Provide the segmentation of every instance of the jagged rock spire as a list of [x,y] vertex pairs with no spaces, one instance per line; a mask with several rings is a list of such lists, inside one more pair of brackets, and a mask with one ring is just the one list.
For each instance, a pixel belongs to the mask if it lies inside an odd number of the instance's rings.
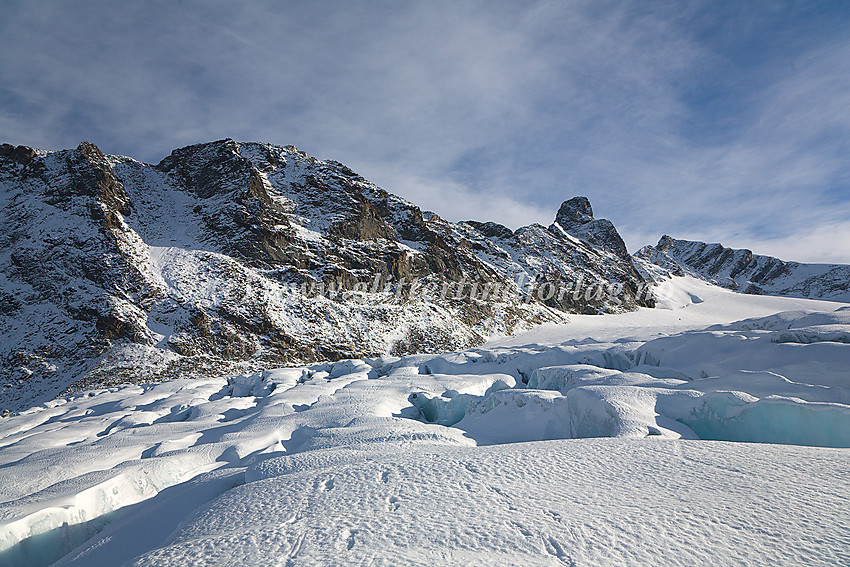
[[582,196],[577,196],[567,201],[563,202],[556,216],[555,220],[563,229],[576,223],[584,224],[593,220],[593,213],[589,198]]
[[556,216],[555,222],[550,228],[557,233],[559,229],[573,236],[586,241],[593,245],[613,253],[622,258],[628,258],[629,256],[625,243],[612,223],[606,219],[594,219],[591,205],[589,199],[584,196],[577,196],[562,203]]

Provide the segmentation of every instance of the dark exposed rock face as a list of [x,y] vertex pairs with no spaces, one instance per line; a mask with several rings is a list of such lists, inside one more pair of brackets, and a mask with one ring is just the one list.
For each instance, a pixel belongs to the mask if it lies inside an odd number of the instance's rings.
[[[481,343],[489,334],[510,332],[548,321],[564,321],[565,313],[627,310],[653,302],[639,294],[642,281],[611,223],[594,219],[586,198],[566,202],[556,224],[579,239],[567,237],[560,228],[534,225],[514,231],[494,223],[451,223],[379,188],[337,162],[316,160],[292,147],[224,140],[178,149],[155,166],[105,154],[86,141],[74,150],[43,152],[20,146],[0,145],[0,347],[0,408],[18,409],[49,398],[68,388],[238,371],[296,362],[464,348]],[[540,284],[581,288],[575,293],[536,293]],[[618,294],[583,293],[588,286],[620,286]]]
[[591,205],[587,197],[582,196],[578,196],[562,203],[555,220],[563,227],[570,227],[583,225],[593,221],[593,213]]
[[556,216],[555,222],[550,229],[557,233],[559,228],[571,235],[602,249],[611,252],[624,259],[630,258],[623,240],[612,223],[606,219],[594,219],[590,202],[586,197],[578,196],[567,201],[562,204]]
[[25,146],[15,146],[5,143],[0,146],[0,157],[7,158],[20,165],[26,166],[35,156],[35,150]]
[[503,225],[492,222],[464,221],[469,225],[476,229],[483,236],[488,237],[506,239],[510,239],[514,237],[514,231],[511,230]]
[[724,287],[745,293],[843,300],[850,300],[850,265],[809,264],[784,261],[773,257],[754,254],[751,250],[727,248],[718,243],[710,244],[694,241],[678,240],[666,235],[661,238],[656,246],[646,246],[636,253],[637,259],[648,261],[677,275],[690,274]]

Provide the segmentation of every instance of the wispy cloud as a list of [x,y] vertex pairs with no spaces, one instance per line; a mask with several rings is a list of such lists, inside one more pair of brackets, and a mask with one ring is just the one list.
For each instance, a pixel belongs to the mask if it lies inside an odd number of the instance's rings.
[[156,162],[176,146],[225,137],[296,145],[315,156],[340,160],[376,183],[446,217],[495,220],[513,227],[532,222],[550,223],[560,202],[576,194],[589,195],[598,214],[613,219],[633,249],[665,233],[750,247],[793,259],[850,261],[850,251],[824,235],[835,234],[850,242],[848,141],[850,137],[850,39],[842,31],[850,20],[846,9],[830,15],[798,3],[688,3],[538,2],[531,4],[492,2],[365,3],[195,2],[117,3],[107,2],[7,2],[0,27],[5,49],[0,54],[0,133],[5,140],[48,148],[70,147],[87,138],[106,150]]

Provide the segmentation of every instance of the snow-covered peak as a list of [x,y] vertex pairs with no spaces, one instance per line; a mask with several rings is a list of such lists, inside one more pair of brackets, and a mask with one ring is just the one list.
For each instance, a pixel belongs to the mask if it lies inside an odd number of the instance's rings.
[[227,139],[179,148],[155,166],[104,153],[86,141],[73,151],[41,152],[22,147],[0,146],[0,203],[2,207],[0,269],[4,307],[0,317],[0,370],[7,379],[0,385],[0,408],[17,409],[49,398],[66,389],[112,383],[155,380],[184,374],[211,375],[275,364],[463,348],[543,322],[565,321],[570,312],[621,311],[652,303],[630,258],[599,246],[602,241],[531,226],[513,232],[489,223],[451,223],[377,187],[339,162],[318,160],[292,147]]

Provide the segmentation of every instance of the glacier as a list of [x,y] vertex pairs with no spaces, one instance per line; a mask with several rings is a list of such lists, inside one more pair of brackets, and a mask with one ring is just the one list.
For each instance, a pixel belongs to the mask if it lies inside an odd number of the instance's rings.
[[221,376],[113,386],[58,398],[0,419],[0,566],[158,565],[600,565],[623,564],[686,565],[834,565],[850,562],[850,343],[850,306],[841,302],[739,294],[691,277],[672,277],[657,287],[658,308],[602,316],[570,314],[570,320],[455,352],[341,360]]

